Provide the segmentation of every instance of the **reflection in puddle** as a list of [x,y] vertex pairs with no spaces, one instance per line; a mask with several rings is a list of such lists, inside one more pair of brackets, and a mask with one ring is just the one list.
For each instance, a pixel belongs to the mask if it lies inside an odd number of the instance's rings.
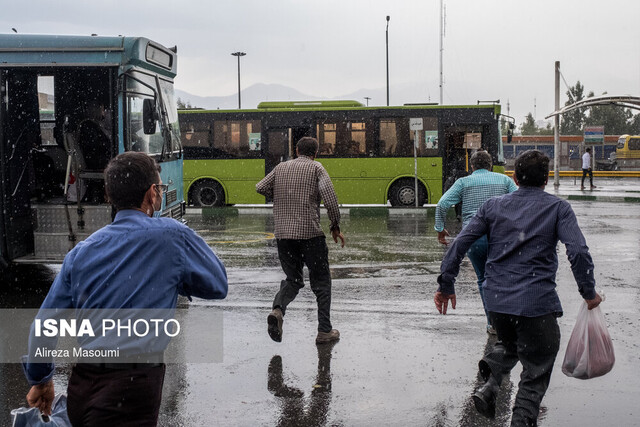
[[278,355],[273,356],[268,366],[268,380],[267,389],[277,398],[280,409],[277,426],[321,426],[326,424],[331,397],[331,389],[332,379],[330,369],[332,350],[337,341],[325,344],[317,345],[318,357],[318,369],[315,383],[309,397],[305,399],[305,394],[302,390],[286,385],[284,379],[282,358]]
[[[478,413],[473,402],[472,395],[484,382],[479,373],[474,384],[473,389],[469,390],[468,397],[463,406],[459,425],[466,425],[482,427],[487,426],[508,426],[511,418],[511,396],[513,392],[513,385],[508,375],[503,378],[502,384],[496,397],[496,402],[495,419],[490,419],[486,418]],[[478,361],[486,354],[491,351],[494,345],[497,341],[497,337],[489,334],[483,354],[478,356]]]
[[[330,264],[344,266],[362,266],[364,260],[370,268],[373,264],[378,267],[388,264],[398,264],[395,268],[405,268],[408,264],[440,262],[444,248],[437,242],[436,234],[433,230],[435,215],[432,208],[419,213],[399,215],[378,215],[352,214],[343,216],[341,226],[345,233],[348,251],[332,251],[334,243],[328,238]],[[260,268],[280,266],[275,245],[273,216],[267,213],[247,214],[239,213],[237,209],[222,210],[199,215],[186,215],[188,225],[199,233],[224,261],[227,268],[242,267]],[[453,216],[449,221],[453,234],[458,224]],[[328,220],[324,215],[320,221],[328,231]]]

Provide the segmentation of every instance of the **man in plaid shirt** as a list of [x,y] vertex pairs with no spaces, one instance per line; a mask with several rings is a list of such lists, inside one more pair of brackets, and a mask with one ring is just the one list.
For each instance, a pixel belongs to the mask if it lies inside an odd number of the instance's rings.
[[[438,241],[446,246],[448,243],[445,237],[449,235],[448,231],[444,228],[447,210],[452,206],[462,202],[463,229],[468,224],[485,201],[492,197],[502,195],[516,191],[517,187],[512,179],[505,175],[491,172],[492,162],[490,154],[483,150],[479,150],[471,156],[470,162],[473,170],[471,175],[457,180],[454,184],[442,197],[437,204],[435,217],[436,219],[434,228],[438,233]],[[483,284],[485,280],[485,265],[487,260],[488,248],[487,236],[485,235],[475,241],[468,250],[467,255],[476,273],[478,287],[487,320],[487,332],[495,335],[495,330],[491,325],[490,319],[486,307],[483,289]]]
[[320,202],[323,201],[331,222],[330,229],[334,242],[340,241],[343,248],[345,241],[339,227],[340,217],[337,198],[330,178],[323,166],[314,160],[319,146],[316,138],[304,137],[298,141],[296,148],[297,158],[279,164],[262,180],[256,186],[256,191],[265,196],[273,198],[273,211],[279,258],[286,277],[274,299],[272,312],[267,317],[269,335],[275,342],[281,342],[283,318],[289,303],[293,301],[304,284],[303,279],[303,266],[307,264],[311,289],[316,296],[318,307],[318,334],[315,342],[319,344],[339,340],[339,330],[333,329],[330,321],[331,281],[326,240],[320,224]]

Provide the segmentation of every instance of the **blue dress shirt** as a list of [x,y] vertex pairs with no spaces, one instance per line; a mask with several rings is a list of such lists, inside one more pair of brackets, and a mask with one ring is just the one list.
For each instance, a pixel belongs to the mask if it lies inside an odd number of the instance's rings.
[[556,248],[559,240],[565,244],[568,258],[580,293],[584,299],[595,299],[594,266],[584,237],[579,227],[574,213],[569,203],[536,187],[520,187],[516,192],[490,199],[480,207],[476,215],[456,238],[446,254],[441,265],[441,273],[438,278],[439,290],[446,294],[455,294],[454,283],[462,260],[469,246],[482,235],[487,234],[489,246],[485,277],[484,293],[487,311],[531,317],[535,317],[551,313],[562,313],[562,308],[556,290],[555,280],[558,264]]
[[[228,286],[225,267],[204,240],[188,227],[173,219],[167,218],[152,218],[137,210],[122,210],[117,213],[113,222],[94,233],[85,240],[80,242],[66,256],[61,269],[39,310],[72,308],[89,309],[119,308],[130,309],[175,309],[178,295],[208,299],[221,299],[226,297]],[[47,382],[53,375],[53,364],[35,363],[25,363],[25,372],[30,385]],[[58,338],[51,342],[54,349]],[[29,348],[33,343],[33,328]]]

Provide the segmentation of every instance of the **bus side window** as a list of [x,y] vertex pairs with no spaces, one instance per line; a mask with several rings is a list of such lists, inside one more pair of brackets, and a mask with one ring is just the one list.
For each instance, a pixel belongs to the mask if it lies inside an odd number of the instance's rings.
[[319,144],[319,155],[329,156],[330,155],[338,155],[338,148],[336,142],[336,125],[333,123],[326,123],[320,122],[316,124],[316,133]]
[[57,145],[54,137],[55,119],[55,105],[54,82],[54,76],[38,76],[38,97],[41,139],[41,146],[53,146]]
[[394,150],[397,143],[397,137],[398,139],[397,131],[398,127],[397,126],[396,119],[392,118],[380,118],[380,129],[379,134],[380,142],[385,144],[380,146],[380,155],[383,156],[390,157],[394,155]]
[[332,145],[323,142],[323,143],[320,144],[319,151],[319,155],[332,155],[333,153],[333,149]]

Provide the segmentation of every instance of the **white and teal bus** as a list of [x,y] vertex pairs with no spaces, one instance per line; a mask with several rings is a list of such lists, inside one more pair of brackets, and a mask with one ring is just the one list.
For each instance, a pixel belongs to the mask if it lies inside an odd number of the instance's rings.
[[184,212],[182,176],[182,153],[173,83],[177,67],[176,48],[170,49],[145,38],[79,36],[0,34],[0,242],[0,264],[17,263],[60,263],[68,251],[94,231],[112,221],[113,213],[104,196],[103,170],[110,159],[122,152],[134,150],[148,153],[161,164],[163,182],[169,185],[162,215],[181,219]]

